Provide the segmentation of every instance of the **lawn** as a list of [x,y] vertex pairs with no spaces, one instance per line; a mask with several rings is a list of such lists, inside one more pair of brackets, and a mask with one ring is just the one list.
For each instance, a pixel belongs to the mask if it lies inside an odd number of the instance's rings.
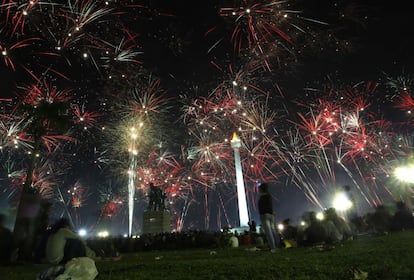
[[[97,280],[110,279],[251,279],[359,279],[414,279],[414,231],[407,231],[378,236],[361,236],[353,240],[334,245],[333,248],[311,247],[285,249],[275,253],[267,251],[253,251],[248,247],[217,249],[201,249],[193,250],[145,252],[123,255],[121,261],[109,261],[97,260],[96,263],[99,273]],[[48,268],[45,264],[31,264],[29,265],[17,265],[9,267],[0,267],[0,278],[10,280],[19,279],[35,279],[38,273]]]

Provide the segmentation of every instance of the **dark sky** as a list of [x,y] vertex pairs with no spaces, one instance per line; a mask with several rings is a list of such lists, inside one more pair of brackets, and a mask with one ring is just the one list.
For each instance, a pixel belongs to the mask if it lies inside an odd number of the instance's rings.
[[[413,42],[411,27],[412,23],[408,1],[399,0],[391,2],[387,1],[332,1],[324,0],[308,1],[300,0],[298,6],[308,17],[329,23],[329,27],[313,25],[313,30],[333,29],[339,39],[348,40],[352,46],[350,50],[339,54],[327,51],[321,52],[316,51],[301,58],[295,72],[283,73],[276,73],[279,81],[288,84],[293,80],[295,85],[305,85],[308,80],[320,80],[337,72],[341,78],[354,80],[378,78],[383,71],[389,74],[399,74],[403,69],[407,72],[413,69],[414,59],[411,53]],[[151,0],[146,2],[151,9],[159,11],[164,15],[147,17],[131,23],[140,34],[138,41],[144,52],[140,59],[144,60],[145,68],[163,78],[165,86],[170,89],[191,82],[205,82],[210,76],[218,73],[211,65],[210,61],[220,62],[226,59],[234,63],[241,60],[232,53],[228,37],[224,36],[223,43],[211,52],[207,53],[208,49],[227,31],[223,19],[218,16],[219,1],[203,1],[197,4],[189,0],[175,1]],[[3,78],[1,96],[6,96],[15,91],[16,79],[20,75],[18,71],[11,71],[1,66],[0,70]],[[205,36],[206,31],[215,26],[219,32]]]
[[[326,75],[337,74],[343,78],[357,81],[363,79],[378,79],[383,71],[389,74],[397,74],[404,70],[408,71],[413,68],[414,59],[411,53],[413,39],[411,35],[411,18],[409,4],[405,1],[399,0],[391,2],[387,1],[336,1],[318,0],[316,1],[300,1],[298,7],[303,8],[304,14],[312,18],[329,23],[329,28],[334,30],[339,38],[350,42],[352,46],[349,51],[338,54],[333,54],[328,51],[311,54],[303,57],[297,72],[290,74],[290,78],[304,81],[317,79],[322,80]],[[214,26],[224,29],[223,19],[217,15],[218,1],[205,1],[196,4],[192,1],[179,1],[180,4],[161,1],[150,1],[153,6],[161,10],[171,11],[175,18],[159,18],[154,22],[174,22],[170,26],[171,31],[177,31],[176,35],[182,39],[182,52],[174,54],[164,43],[150,38],[143,42],[145,51],[144,58],[149,68],[164,77],[173,76],[178,80],[202,79],[206,75],[215,71],[208,62],[225,58],[224,53],[231,53],[231,46],[224,42],[217,51],[207,55],[207,51],[214,42],[214,34],[210,36],[204,36],[205,31]],[[151,35],[157,31],[157,25],[148,24],[143,27]],[[322,29],[327,27],[313,25],[314,30]],[[230,55],[233,62],[239,60],[236,56]],[[286,80],[285,75],[279,74]]]

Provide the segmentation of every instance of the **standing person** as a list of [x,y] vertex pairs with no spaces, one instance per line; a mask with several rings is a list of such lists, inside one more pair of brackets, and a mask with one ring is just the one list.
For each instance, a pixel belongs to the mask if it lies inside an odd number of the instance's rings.
[[51,228],[49,237],[47,241],[46,248],[46,258],[50,263],[55,264],[65,264],[73,258],[80,257],[96,257],[95,253],[87,246],[85,241],[81,239],[81,237],[71,230],[69,221],[63,217],[55,223]]
[[261,221],[261,225],[266,237],[268,243],[272,252],[275,252],[279,247],[279,238],[275,228],[274,222],[275,216],[274,217],[272,198],[268,190],[268,183],[261,183],[259,186],[259,194],[258,207]]
[[248,223],[250,233],[251,232],[252,233],[256,233],[256,222],[254,220],[250,220]]

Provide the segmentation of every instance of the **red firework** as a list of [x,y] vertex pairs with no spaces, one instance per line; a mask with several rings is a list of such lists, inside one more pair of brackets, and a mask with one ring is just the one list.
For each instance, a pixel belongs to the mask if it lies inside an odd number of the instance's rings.
[[275,1],[243,0],[242,2],[234,7],[227,8],[221,8],[220,15],[227,18],[232,17],[235,26],[232,32],[231,38],[234,44],[235,49],[239,54],[245,47],[256,50],[260,53],[264,53],[264,49],[263,45],[269,43],[273,42],[278,39],[291,44],[293,43],[291,38],[287,33],[282,30],[281,23],[287,20],[288,15],[288,11],[280,7],[285,2]]
[[403,92],[397,97],[395,103],[394,102],[396,108],[404,111],[409,115],[411,116],[413,114],[414,106],[414,100],[410,93],[406,92]]
[[72,110],[75,118],[74,123],[79,124],[83,124],[85,129],[89,127],[91,127],[96,126],[98,122],[98,118],[102,116],[102,114],[97,112],[90,112],[86,111],[86,109],[84,105],[81,106],[77,104],[72,104],[71,107]]
[[14,56],[18,57],[19,55],[19,51],[23,51],[22,49],[32,46],[33,42],[39,40],[38,38],[29,38],[16,42],[12,43],[8,45],[5,44],[5,42],[0,42],[0,50],[3,61],[6,67],[10,67],[14,72],[17,69],[13,60]]
[[104,203],[102,210],[102,212],[105,217],[110,219],[116,217],[119,213],[120,209],[122,208],[123,204],[122,200],[116,199],[118,200],[111,200]]
[[70,89],[59,90],[55,85],[44,80],[38,83],[29,85],[21,88],[25,91],[21,96],[24,103],[30,106],[35,107],[43,103],[50,103],[48,104],[57,103],[66,103],[73,100],[73,91]]
[[74,184],[74,185],[70,187],[67,191],[71,198],[71,204],[73,208],[77,209],[83,206],[83,205],[86,201],[89,195],[89,193],[88,188],[84,187],[79,181]]

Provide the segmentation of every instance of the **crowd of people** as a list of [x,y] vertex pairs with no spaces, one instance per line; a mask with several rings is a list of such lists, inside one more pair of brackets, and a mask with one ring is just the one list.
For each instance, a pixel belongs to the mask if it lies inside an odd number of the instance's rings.
[[[188,231],[167,233],[147,234],[136,237],[116,237],[111,239],[110,244],[121,253],[158,250],[170,250],[200,248],[212,249],[217,248],[248,246],[260,250],[266,250],[276,253],[278,249],[328,244],[333,244],[354,238],[361,234],[381,234],[387,232],[414,229],[414,216],[408,207],[403,202],[396,202],[396,211],[389,211],[383,206],[378,206],[375,211],[360,217],[356,216],[348,220],[340,216],[334,208],[328,208],[323,213],[323,218],[317,218],[316,212],[307,212],[302,215],[302,224],[294,225],[289,218],[283,220],[280,224],[276,224],[276,217],[274,212],[269,220],[270,227],[263,226],[263,219],[257,228],[255,221],[249,221],[250,229],[239,232],[226,228],[219,232],[197,231]],[[101,239],[90,240],[92,249],[107,246],[109,240]],[[270,243],[268,238],[269,234],[273,239]],[[270,212],[268,208],[261,213]],[[267,192],[265,186],[263,193]],[[259,199],[266,195],[260,195]]]
[[[64,218],[60,219],[46,228],[36,239],[36,245],[33,251],[33,260],[37,262],[47,262],[54,265],[64,265],[74,258],[84,257],[93,258],[110,258],[116,261],[122,253],[156,250],[171,250],[197,248],[217,248],[247,246],[251,245],[260,250],[268,250],[273,253],[282,248],[286,248],[324,244],[332,244],[353,238],[362,233],[372,233],[372,234],[414,229],[414,217],[412,211],[402,201],[396,202],[395,210],[391,211],[383,205],[378,206],[374,212],[361,216],[354,215],[350,216],[339,215],[334,208],[326,209],[323,214],[323,218],[318,218],[315,212],[305,212],[302,217],[302,224],[294,225],[289,218],[282,221],[281,226],[276,224],[276,218],[268,185],[264,183],[259,185],[258,210],[260,217],[260,222],[257,227],[255,221],[249,221],[249,229],[242,232],[232,231],[229,227],[218,232],[198,231],[188,231],[167,233],[149,234],[128,237],[94,238],[84,240],[73,230],[68,220]],[[13,242],[13,233],[4,226],[5,216],[0,214],[0,264],[8,264],[17,258],[18,250]]]

